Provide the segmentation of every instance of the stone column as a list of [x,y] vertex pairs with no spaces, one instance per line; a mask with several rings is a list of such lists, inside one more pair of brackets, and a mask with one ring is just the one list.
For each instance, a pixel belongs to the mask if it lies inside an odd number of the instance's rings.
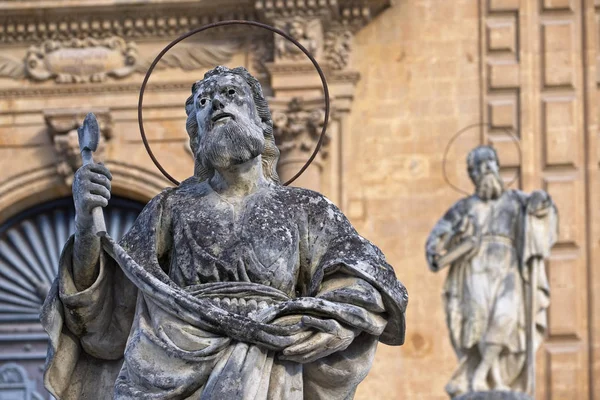
[[[273,117],[275,138],[281,153],[278,168],[278,172],[283,183],[292,178],[305,164],[313,153],[318,143],[322,129],[325,113],[321,99],[306,101],[299,97],[295,97],[287,103],[283,110],[273,110]],[[323,168],[323,160],[326,158],[330,139],[330,135],[326,134],[319,152],[313,161],[301,176],[292,185],[319,191],[321,187],[321,176]]]
[[[331,115],[328,130],[329,137],[324,144],[320,154],[306,172],[292,184],[322,192],[343,209],[349,201],[346,197],[344,168],[350,162],[347,158],[350,128],[347,117],[351,110],[356,85],[360,77],[358,72],[352,69],[352,43],[354,34],[368,23],[375,16],[389,6],[390,0],[358,0],[350,2],[335,0],[290,0],[286,1],[256,0],[254,4],[259,19],[288,33],[302,44],[315,58],[322,68],[328,83],[332,107],[336,110],[335,115]],[[264,53],[261,58],[270,60],[264,66],[273,98],[269,102],[278,119],[276,123],[276,138],[282,152],[279,165],[280,176],[284,182],[292,177],[309,158],[317,142],[324,113],[324,94],[320,77],[309,59],[292,43],[274,33],[273,44],[268,57]]]

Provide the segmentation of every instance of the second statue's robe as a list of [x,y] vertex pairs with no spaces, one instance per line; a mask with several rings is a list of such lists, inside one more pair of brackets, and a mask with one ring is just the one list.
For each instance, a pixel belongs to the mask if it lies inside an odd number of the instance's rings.
[[[356,387],[370,369],[378,340],[391,345],[403,344],[407,293],[380,251],[357,233],[338,209],[321,195],[307,190],[271,185],[248,196],[241,205],[233,206],[211,189],[208,183],[191,178],[177,188],[165,190],[148,204],[128,234],[117,244],[105,237],[98,278],[89,288],[79,292],[73,281],[71,264],[73,239],[69,240],[62,254],[58,277],[42,310],[42,321],[51,339],[44,382],[59,399],[91,398],[146,399],[301,399],[305,398],[338,399],[352,398]],[[280,360],[277,352],[251,343],[251,337],[281,333],[282,326],[296,322],[302,314],[336,320],[360,333],[347,349],[307,364]]]
[[546,311],[549,304],[549,287],[543,261],[548,256],[557,236],[557,210],[548,196],[548,205],[534,210],[527,193],[515,190],[505,190],[498,199],[484,201],[474,195],[458,201],[438,222],[429,236],[426,247],[432,248],[445,237],[455,235],[460,240],[463,233],[456,227],[471,225],[479,244],[472,252],[452,263],[445,284],[443,296],[451,341],[460,363],[446,389],[451,396],[467,391],[469,378],[482,360],[480,354],[486,345],[495,344],[503,347],[499,360],[499,370],[505,384],[513,390],[526,391],[526,335],[528,306],[529,277],[534,263],[539,262],[534,270],[537,275],[537,286],[534,290],[536,298],[534,345],[536,350],[546,332],[547,322]]

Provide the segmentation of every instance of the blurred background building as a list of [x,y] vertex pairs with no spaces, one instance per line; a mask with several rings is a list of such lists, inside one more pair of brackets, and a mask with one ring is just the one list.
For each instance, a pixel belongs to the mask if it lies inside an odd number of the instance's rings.
[[[528,191],[544,187],[553,197],[560,211],[560,236],[547,266],[552,290],[548,339],[537,354],[537,399],[600,399],[600,164],[599,121],[600,0],[226,0],[212,1],[136,0],[9,0],[0,2],[0,398],[48,398],[40,381],[48,341],[38,322],[38,312],[55,274],[60,249],[73,228],[70,185],[80,162],[76,130],[88,111],[97,113],[103,137],[97,159],[103,160],[113,173],[113,198],[106,216],[111,234],[119,238],[148,200],[170,183],[155,168],[141,143],[137,118],[138,93],[144,74],[157,53],[174,38],[198,25],[229,19],[251,19],[277,26],[293,35],[318,59],[325,71],[332,97],[333,112],[324,149],[296,184],[323,192],[343,210],[361,234],[381,247],[410,293],[406,344],[401,347],[380,346],[372,372],[358,389],[357,399],[446,399],[444,387],[457,362],[448,340],[440,294],[445,274],[429,273],[424,257],[424,242],[437,217],[462,195],[448,185],[442,172],[445,148],[456,132],[475,123],[449,147],[446,165],[448,180],[466,192],[471,191],[464,160],[470,147],[491,142],[499,152],[504,177],[514,187]],[[293,45],[259,28],[227,27],[192,36],[168,52],[149,81],[144,102],[145,129],[158,160],[180,181],[193,174],[193,160],[186,140],[184,104],[193,82],[215,65],[244,66],[260,79],[270,101],[281,153],[280,174],[286,181],[304,164],[316,143],[323,116],[323,98],[320,80],[312,65]]]

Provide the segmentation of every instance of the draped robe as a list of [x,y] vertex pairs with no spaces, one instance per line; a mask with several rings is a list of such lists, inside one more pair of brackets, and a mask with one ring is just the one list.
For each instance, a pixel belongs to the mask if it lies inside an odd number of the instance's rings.
[[516,190],[505,190],[498,199],[484,201],[475,195],[465,198],[453,205],[432,230],[426,245],[430,249],[446,235],[457,235],[456,228],[467,217],[474,226],[479,243],[474,251],[452,263],[446,280],[443,296],[451,341],[460,363],[447,388],[451,396],[458,386],[465,392],[468,380],[481,361],[481,355],[488,344],[502,345],[499,366],[504,384],[518,391],[526,391],[526,316],[529,311],[527,298],[530,269],[534,260],[540,261],[535,271],[537,275],[534,347],[539,346],[546,330],[547,322],[546,311],[549,304],[549,287],[543,261],[548,256],[557,236],[557,211],[552,203],[543,209],[533,210],[527,194]]
[[[69,239],[61,256],[58,276],[42,309],[42,322],[50,337],[44,385],[58,399],[102,398],[133,399],[351,399],[358,385],[370,369],[378,340],[389,345],[401,345],[404,340],[407,292],[379,249],[357,234],[342,213],[322,195],[308,190],[271,185],[247,196],[241,205],[234,207],[212,190],[209,184],[192,177],[178,187],[164,190],[146,206],[127,235],[118,244],[108,237],[103,238],[98,277],[89,288],[78,292],[72,274],[73,238]],[[297,322],[302,314],[334,320],[359,333],[348,348],[310,363],[301,364],[278,359],[279,352],[253,343],[255,335],[269,335],[274,327]]]

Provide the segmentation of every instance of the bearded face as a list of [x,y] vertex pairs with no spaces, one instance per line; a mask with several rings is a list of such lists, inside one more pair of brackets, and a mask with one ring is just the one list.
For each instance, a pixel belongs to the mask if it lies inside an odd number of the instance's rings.
[[497,158],[495,152],[491,149],[487,147],[481,147],[475,150],[469,161],[469,173],[474,184],[476,195],[484,201],[496,199],[504,192],[504,185],[499,173],[499,167]]
[[480,177],[476,185],[476,194],[483,200],[497,199],[501,195],[503,191],[503,183],[500,177],[497,173],[486,173]]
[[203,81],[200,85],[194,97],[199,139],[196,157],[205,168],[225,169],[235,165],[242,164],[258,156],[263,152],[265,143],[263,128],[254,103],[251,90],[242,77],[234,74],[226,74],[212,77]]

